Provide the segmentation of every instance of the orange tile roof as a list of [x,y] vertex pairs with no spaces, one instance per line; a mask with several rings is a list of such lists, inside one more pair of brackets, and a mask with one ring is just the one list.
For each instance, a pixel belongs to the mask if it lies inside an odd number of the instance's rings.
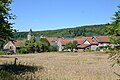
[[49,42],[50,44],[52,41],[56,41],[60,38],[47,38],[47,39]]
[[13,41],[13,44],[17,47],[23,47],[25,44],[26,40],[15,40],[17,41]]
[[[97,45],[99,41],[100,42],[109,42],[109,40],[108,36],[96,36],[94,37],[78,37],[73,39],[69,39],[57,38],[47,38],[47,39],[51,44],[52,41],[56,41],[60,40],[61,44],[64,45],[67,43],[75,41],[79,42],[77,43],[82,45],[80,46],[88,46],[85,44],[84,43],[86,39],[89,43],[90,41],[91,46],[92,44],[95,45],[93,44]],[[95,38],[95,39],[94,40],[94,38]]]
[[91,43],[89,44],[98,44],[98,42],[97,41],[92,39],[94,37],[83,37],[79,39],[87,40],[87,41]]
[[97,41],[92,38],[94,37],[87,37],[88,42],[90,42],[90,44],[98,44],[98,42]]
[[110,42],[109,39],[109,37],[107,36],[95,36],[96,40],[99,42]]
[[58,39],[60,40],[62,45],[64,45],[68,43],[73,41],[73,39]]
[[83,44],[86,39],[84,38],[75,38],[74,40],[78,42],[78,44]]

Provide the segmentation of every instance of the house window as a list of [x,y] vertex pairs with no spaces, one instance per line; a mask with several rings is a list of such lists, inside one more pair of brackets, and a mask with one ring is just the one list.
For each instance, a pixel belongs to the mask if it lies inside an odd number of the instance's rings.
[[12,49],[12,46],[10,46],[10,49]]
[[11,45],[10,48],[11,49],[12,49]]

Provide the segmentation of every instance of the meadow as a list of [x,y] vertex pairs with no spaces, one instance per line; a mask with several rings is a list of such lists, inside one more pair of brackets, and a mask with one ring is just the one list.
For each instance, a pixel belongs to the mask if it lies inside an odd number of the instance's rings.
[[[49,53],[45,52],[47,53],[28,54],[10,55],[1,55],[0,58],[0,66],[6,63],[14,63],[15,58],[18,58],[17,63],[18,64],[20,64],[34,66],[40,67],[40,69],[35,71],[34,73],[29,72],[25,71],[23,75],[22,71],[20,74],[16,74],[22,76],[29,75],[26,77],[34,77],[31,79],[38,80],[116,80],[120,78],[114,73],[120,73],[120,67],[116,65],[113,68],[112,65],[115,62],[109,59],[108,60],[109,55],[104,53],[98,52],[74,52],[76,53],[68,52],[60,52],[62,53],[56,52],[51,52]],[[28,79],[27,79],[25,80],[30,80]]]

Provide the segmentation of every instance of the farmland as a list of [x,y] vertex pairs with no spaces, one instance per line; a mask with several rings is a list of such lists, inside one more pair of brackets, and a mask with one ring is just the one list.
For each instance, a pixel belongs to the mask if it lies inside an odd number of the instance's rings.
[[117,66],[112,67],[112,65],[114,62],[109,59],[108,60],[109,55],[104,53],[96,52],[83,52],[69,53],[67,52],[63,53],[53,52],[49,52],[51,53],[46,53],[28,54],[10,55],[1,55],[0,60],[0,64],[7,63],[15,62],[14,61],[15,57],[17,57],[18,58],[17,63],[30,65],[41,66],[44,68],[40,71],[36,71],[35,76],[37,76],[38,79],[43,80],[115,80],[120,78],[118,76],[114,74],[114,72],[119,73],[120,73],[120,68]]

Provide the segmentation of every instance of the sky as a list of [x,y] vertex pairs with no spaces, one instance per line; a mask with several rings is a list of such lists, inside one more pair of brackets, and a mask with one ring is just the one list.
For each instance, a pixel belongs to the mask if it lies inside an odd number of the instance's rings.
[[32,29],[34,31],[53,30],[58,29],[70,28],[82,26],[86,25],[103,24],[108,23],[111,21],[111,17],[113,17],[114,12],[118,10],[117,6],[120,5],[120,0],[14,0],[14,1],[11,5],[12,13],[16,15],[16,19],[13,21],[11,22],[14,22],[14,28],[20,31],[29,31],[29,29]]

